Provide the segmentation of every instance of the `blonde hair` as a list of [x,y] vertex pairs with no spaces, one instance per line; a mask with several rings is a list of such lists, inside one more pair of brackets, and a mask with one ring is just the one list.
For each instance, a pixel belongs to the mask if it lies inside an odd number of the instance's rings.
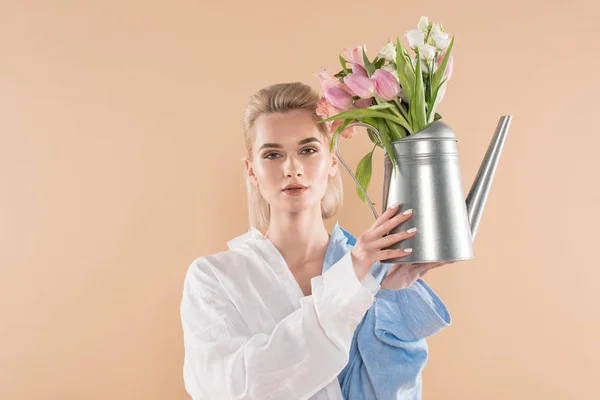
[[[260,115],[271,113],[282,113],[301,109],[310,111],[316,124],[324,139],[328,150],[331,137],[330,124],[316,122],[320,119],[315,112],[321,96],[311,87],[301,82],[292,82],[290,83],[278,83],[270,85],[259,90],[251,96],[244,112],[243,123],[243,131],[246,151],[246,155],[243,160],[252,161],[252,134],[251,129]],[[245,173],[248,201],[249,222],[251,229],[260,226],[268,226],[270,219],[270,206],[261,194],[259,187],[253,185],[247,173]],[[326,192],[321,201],[321,212],[323,219],[328,219],[336,214],[343,201],[343,191],[341,173],[336,173],[333,177],[329,176]]]

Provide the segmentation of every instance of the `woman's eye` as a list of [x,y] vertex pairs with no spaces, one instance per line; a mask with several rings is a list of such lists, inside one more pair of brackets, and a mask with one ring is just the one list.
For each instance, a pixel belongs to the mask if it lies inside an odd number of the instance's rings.
[[311,152],[307,154],[312,154],[317,152],[317,150],[313,148],[305,148],[307,149],[303,149],[303,151],[307,150],[311,150]]
[[[319,151],[313,148],[306,148],[302,150],[301,153],[308,154],[313,154]],[[279,157],[270,157],[273,156],[279,156],[279,154],[277,153],[269,153],[264,156],[265,159],[274,159]]]

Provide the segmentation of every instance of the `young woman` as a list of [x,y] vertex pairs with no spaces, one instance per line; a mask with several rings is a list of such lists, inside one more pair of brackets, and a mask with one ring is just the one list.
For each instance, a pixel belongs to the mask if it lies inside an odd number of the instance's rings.
[[[393,205],[366,231],[356,238],[337,224],[329,235],[323,220],[331,218],[342,204],[342,182],[336,156],[329,151],[330,125],[316,123],[319,94],[306,84],[295,82],[270,85],[252,96],[244,115],[244,132],[247,154],[244,159],[249,203],[250,231],[227,242],[230,250],[197,258],[190,266],[185,277],[181,311],[185,350],[184,379],[186,389],[193,399],[286,399],[421,399],[421,372],[427,358],[426,338],[450,324],[450,316],[442,302],[420,277],[430,269],[444,264],[381,264],[382,259],[407,256],[411,249],[382,249],[418,234],[414,229],[386,236],[394,227],[411,218],[412,212]],[[263,235],[256,225],[268,227]]]

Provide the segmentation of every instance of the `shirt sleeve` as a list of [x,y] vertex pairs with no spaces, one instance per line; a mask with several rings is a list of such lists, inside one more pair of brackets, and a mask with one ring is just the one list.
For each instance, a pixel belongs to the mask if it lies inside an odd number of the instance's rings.
[[370,291],[372,295],[375,296],[378,292],[380,289],[380,285],[372,274],[371,272],[367,272],[367,273],[363,279],[361,280],[361,284]]
[[414,341],[426,338],[449,326],[451,322],[451,317],[443,302],[435,293],[422,279],[418,279],[414,284],[407,288],[399,290],[393,290],[383,289],[378,292],[375,306],[376,324],[376,332],[381,339],[407,341]]
[[338,377],[344,399],[371,399],[378,400],[389,399],[414,400],[421,399],[422,391],[422,378],[421,373],[428,359],[428,347],[425,339],[451,324],[450,313],[435,293],[421,278],[408,288],[397,290],[382,289],[377,293],[375,303],[368,311],[355,332],[351,346],[350,360]]
[[351,342],[357,326],[374,301],[374,292],[368,288],[369,279],[358,281],[349,252],[323,274],[311,280],[312,294],[301,299],[299,308],[280,321],[271,332],[251,334],[241,316],[214,275],[210,261],[205,258],[199,258],[191,265],[185,278],[182,302],[180,307],[185,349],[184,382],[187,391],[193,399],[290,399],[309,398],[336,378],[348,361]]

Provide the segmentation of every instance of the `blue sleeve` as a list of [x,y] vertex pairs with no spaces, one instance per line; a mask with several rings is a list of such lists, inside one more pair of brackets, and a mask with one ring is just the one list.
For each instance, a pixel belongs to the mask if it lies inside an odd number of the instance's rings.
[[365,315],[356,330],[351,344],[349,361],[338,377],[344,398],[355,400],[367,399],[380,400],[414,400],[421,399],[422,385],[421,374],[428,357],[427,338],[451,324],[450,314],[440,299],[424,281],[419,280],[410,287],[400,290],[391,290],[383,289],[378,292],[374,303]]
[[412,341],[426,338],[449,326],[451,322],[451,317],[447,309],[441,300],[435,293],[423,280],[419,279],[407,289],[395,290],[382,289],[377,293],[374,305],[376,317],[376,324],[375,329],[378,337],[385,337],[384,333],[393,335],[399,341]]

